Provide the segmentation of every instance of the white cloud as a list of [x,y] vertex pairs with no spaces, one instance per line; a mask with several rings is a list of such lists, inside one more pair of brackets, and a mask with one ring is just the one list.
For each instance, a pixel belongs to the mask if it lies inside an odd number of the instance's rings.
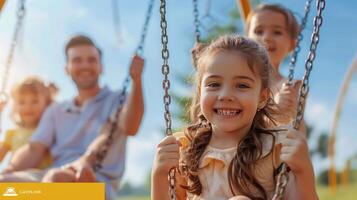
[[325,130],[330,128],[331,121],[332,119],[333,111],[325,102],[317,101],[309,101],[307,105],[306,104],[305,116],[308,122],[314,124],[314,128],[316,128],[320,130],[323,129]]

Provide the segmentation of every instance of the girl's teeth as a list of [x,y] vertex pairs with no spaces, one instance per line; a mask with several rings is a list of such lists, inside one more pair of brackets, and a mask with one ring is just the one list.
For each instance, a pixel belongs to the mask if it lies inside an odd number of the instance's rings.
[[239,112],[236,110],[228,110],[218,109],[217,112],[219,115],[229,116],[233,116],[237,114]]

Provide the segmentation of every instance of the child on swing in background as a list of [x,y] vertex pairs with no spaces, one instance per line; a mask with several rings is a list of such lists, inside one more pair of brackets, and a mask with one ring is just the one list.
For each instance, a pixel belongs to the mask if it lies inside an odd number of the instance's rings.
[[[167,177],[170,169],[181,167],[180,173],[176,173],[176,187],[177,199],[232,200],[263,200],[272,198],[276,185],[276,172],[279,165],[284,162],[288,165],[295,176],[293,187],[287,187],[285,197],[290,200],[298,199],[311,200],[318,199],[315,188],[313,168],[309,155],[306,139],[300,132],[290,127],[281,127],[277,130],[271,130],[266,117],[274,122],[273,116],[277,116],[277,108],[270,94],[270,73],[272,69],[267,53],[264,48],[251,40],[238,36],[222,36],[196,54],[197,62],[196,82],[197,86],[194,100],[192,101],[191,112],[198,114],[197,120],[182,133],[177,133],[162,140],[158,146],[153,166],[152,177],[152,192],[151,196],[153,200],[169,200],[168,190],[169,184]],[[175,139],[180,137],[180,142]]]
[[[27,143],[34,132],[41,118],[42,114],[49,104],[50,105],[53,101],[54,94],[57,92],[57,88],[55,85],[51,84],[48,86],[41,80],[35,77],[28,77],[21,82],[12,89],[11,95],[13,102],[13,106],[11,116],[12,119],[16,125],[16,128],[8,130],[5,134],[4,139],[0,144],[0,161],[2,161],[8,152],[14,153],[19,148]],[[38,167],[43,168],[49,165],[51,161],[50,155],[48,155]],[[4,109],[5,104],[3,101],[0,106],[0,110]]]
[[[284,116],[277,116],[276,121],[281,125],[291,123],[296,116],[299,91],[301,84],[301,80],[295,81],[290,85],[287,78],[282,75],[280,71],[280,66],[283,61],[288,55],[295,48],[300,29],[300,27],[292,11],[278,4],[261,4],[249,13],[245,26],[245,31],[247,36],[262,44],[268,52],[270,61],[274,68],[273,72],[271,76],[272,85],[271,89],[274,96],[274,99]],[[301,124],[300,128],[306,136],[305,125]]]

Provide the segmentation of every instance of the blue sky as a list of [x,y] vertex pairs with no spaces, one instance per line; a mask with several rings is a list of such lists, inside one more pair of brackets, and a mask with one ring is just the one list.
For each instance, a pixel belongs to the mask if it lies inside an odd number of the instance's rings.
[[[9,86],[25,76],[35,74],[55,83],[60,87],[59,101],[73,97],[76,91],[71,81],[64,73],[65,60],[63,50],[65,42],[72,34],[83,33],[91,36],[104,51],[104,73],[101,79],[101,84],[116,89],[120,88],[128,69],[128,64],[139,39],[142,25],[149,0],[119,1],[119,7],[122,41],[118,43],[113,27],[111,1],[61,0],[27,0],[27,12],[24,29],[21,35],[20,44],[16,50],[15,61],[11,70]],[[331,126],[332,116],[339,90],[346,72],[353,59],[357,54],[357,40],[355,39],[357,31],[357,2],[351,0],[327,1],[317,54],[310,80],[311,88],[306,110],[306,120],[315,126],[317,130],[310,141],[313,146],[317,135],[322,130],[329,130]],[[162,98],[161,51],[158,5],[156,0],[153,17],[150,25],[144,52],[146,63],[143,77],[146,111],[138,136],[129,139],[127,155],[127,167],[124,179],[136,184],[140,183],[149,171],[153,160],[155,146],[163,137],[162,131],[164,126]],[[189,50],[194,43],[193,30],[192,1],[171,0],[167,5],[169,43],[172,90],[180,94],[187,93],[175,78],[179,74],[192,73]],[[343,166],[344,160],[357,151],[355,143],[357,139],[356,129],[352,126],[357,123],[357,119],[354,114],[357,110],[357,76],[352,81],[342,114],[337,136],[337,161],[339,167]],[[7,2],[0,16],[0,64],[2,70],[5,62],[15,22],[16,1],[12,0]],[[236,7],[234,0],[212,0],[211,14],[215,19],[214,23],[225,23],[228,19],[228,11]],[[312,17],[315,13],[315,5],[313,5],[308,26],[304,32],[305,38],[302,44],[302,50],[298,59],[296,77],[302,77],[304,62],[307,56],[312,28]],[[304,1],[298,0],[263,1],[280,3],[288,7],[301,16],[304,9]],[[317,170],[327,166],[327,161],[316,159],[314,161]],[[5,109],[3,125],[5,129],[12,126]],[[202,14],[206,1],[200,1],[199,8]],[[283,73],[286,74],[288,68],[282,67]],[[172,126],[177,127],[179,123],[174,121]]]

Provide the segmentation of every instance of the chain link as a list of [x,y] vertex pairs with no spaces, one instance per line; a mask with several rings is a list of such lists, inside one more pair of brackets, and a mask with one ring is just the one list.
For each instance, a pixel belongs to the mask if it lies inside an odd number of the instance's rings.
[[176,181],[175,176],[176,170],[177,169],[173,168],[169,171],[168,179],[169,183],[169,192],[170,200],[174,200],[178,199],[176,197],[176,191],[175,189],[176,185]]
[[[301,87],[298,102],[297,115],[293,123],[294,129],[298,129],[303,118],[305,105],[307,96],[309,91],[309,77],[313,67],[313,62],[316,56],[317,44],[318,46],[320,28],[323,22],[322,13],[325,7],[325,0],[317,0],[317,13],[314,19],[313,27],[314,27],[312,36],[311,40],[310,51],[307,59],[305,65],[305,73],[303,79],[303,83]],[[277,180],[276,190],[274,195],[273,200],[277,200],[282,199],[288,182],[289,171],[289,167],[284,163],[282,165],[282,169],[279,173]]]
[[195,35],[196,43],[199,43],[200,41],[200,25],[199,16],[198,5],[197,0],[193,0],[193,9],[194,21],[195,31]]
[[13,60],[15,49],[17,45],[18,41],[18,37],[21,29],[22,27],[23,21],[25,14],[25,0],[19,0],[20,4],[17,13],[17,21],[15,26],[15,30],[13,35],[11,44],[4,71],[2,78],[1,91],[1,93],[5,93],[6,88],[8,80],[10,70]]
[[139,55],[142,55],[143,53],[143,48],[145,41],[149,24],[152,14],[154,4],[154,0],[150,0],[149,5],[147,10],[146,15],[145,21],[142,29],[140,41],[137,48],[136,47],[135,53]]
[[275,193],[272,199],[275,200],[277,200],[282,199],[286,189],[286,186],[289,180],[289,170],[286,164],[283,163],[281,166],[281,170],[279,174],[278,174],[276,186],[275,191]]
[[309,13],[310,13],[311,4],[312,0],[307,0],[305,6],[305,12],[300,26],[299,35],[297,39],[297,43],[292,55],[289,65],[289,71],[288,80],[288,84],[292,84],[294,76],[295,65],[297,60],[297,56],[299,53],[301,49],[300,44],[303,39],[303,30],[305,29]]
[[308,94],[309,88],[309,78],[313,67],[313,63],[316,56],[317,45],[318,45],[320,35],[320,28],[323,22],[322,13],[324,9],[326,4],[325,0],[318,0],[317,5],[317,14],[314,19],[314,23],[313,25],[314,27],[312,36],[311,40],[310,51],[307,60],[305,64],[305,73],[303,79],[303,83],[301,87],[300,92],[298,106],[298,110],[296,118],[293,125],[295,129],[298,129],[303,118],[306,99]]
[[[115,131],[117,130],[118,126],[119,116],[123,107],[125,101],[126,91],[122,90],[120,98],[118,107],[116,111],[108,120],[106,125],[110,126],[109,127],[108,136],[105,141],[105,142],[96,153],[95,156],[96,158],[93,165],[93,169],[95,172],[99,171],[102,167],[102,163],[106,156],[111,146],[114,141]],[[104,131],[105,134],[107,130],[104,125],[101,131]]]
[[[93,166],[94,171],[99,171],[102,167],[102,163],[108,152],[111,145],[112,145],[114,137],[115,131],[117,130],[118,126],[119,116],[122,109],[124,105],[125,99],[130,82],[130,75],[126,75],[128,76],[124,80],[121,92],[121,98],[120,96],[118,107],[114,114],[110,117],[107,123],[108,123],[109,127],[109,134],[100,150],[95,154],[96,158],[94,163]],[[154,0],[150,0],[149,5],[147,11],[145,22],[143,26],[141,37],[138,46],[135,51],[135,54],[140,55],[144,54],[143,53],[143,45],[144,45],[147,34],[147,32],[153,9],[154,4]],[[103,129],[104,132],[107,129]]]
[[[151,18],[154,5],[154,0],[150,0],[149,5],[147,10],[146,15],[145,21],[143,26],[140,38],[140,40],[134,54],[138,55],[143,56],[144,52],[144,49],[143,49],[145,42],[147,34],[147,32],[150,21]],[[131,76],[127,75],[123,83],[122,90],[124,95],[125,95],[130,83],[130,77]]]
[[161,20],[160,25],[162,33],[161,37],[162,47],[162,57],[163,61],[162,68],[162,73],[164,77],[162,84],[164,90],[164,94],[163,99],[165,112],[164,113],[164,117],[166,125],[166,132],[165,130],[166,135],[170,135],[172,134],[171,125],[171,116],[169,108],[169,106],[171,102],[171,97],[169,94],[170,85],[170,81],[168,77],[170,70],[168,62],[169,57],[168,42],[167,28],[166,13],[166,1],[164,0],[160,0],[161,4],[160,5],[160,10]]
[[[18,41],[19,34],[23,25],[24,18],[26,13],[25,6],[25,0],[19,0],[19,6],[17,12],[17,21],[16,23],[14,32],[10,46],[9,52],[4,69],[4,71],[2,74],[2,78],[0,96],[0,103],[3,102],[7,102],[8,100],[8,96],[5,91],[6,91],[6,89],[10,72],[10,69],[13,62],[14,53],[17,45]],[[0,112],[0,131],[1,133],[1,129],[2,119],[1,118],[2,112]]]
[[[168,135],[172,135],[171,124],[171,116],[169,108],[171,101],[171,97],[169,94],[170,85],[170,81],[168,77],[170,70],[168,63],[169,56],[168,43],[167,27],[166,14],[166,1],[164,0],[160,0],[160,13],[161,19],[160,23],[161,31],[162,53],[163,64],[162,65],[162,73],[164,77],[162,84],[164,91],[163,101],[164,103],[164,117],[166,125],[165,134]],[[169,173],[168,175],[169,189],[169,198],[172,200],[176,200],[176,189],[175,168],[172,168]]]

